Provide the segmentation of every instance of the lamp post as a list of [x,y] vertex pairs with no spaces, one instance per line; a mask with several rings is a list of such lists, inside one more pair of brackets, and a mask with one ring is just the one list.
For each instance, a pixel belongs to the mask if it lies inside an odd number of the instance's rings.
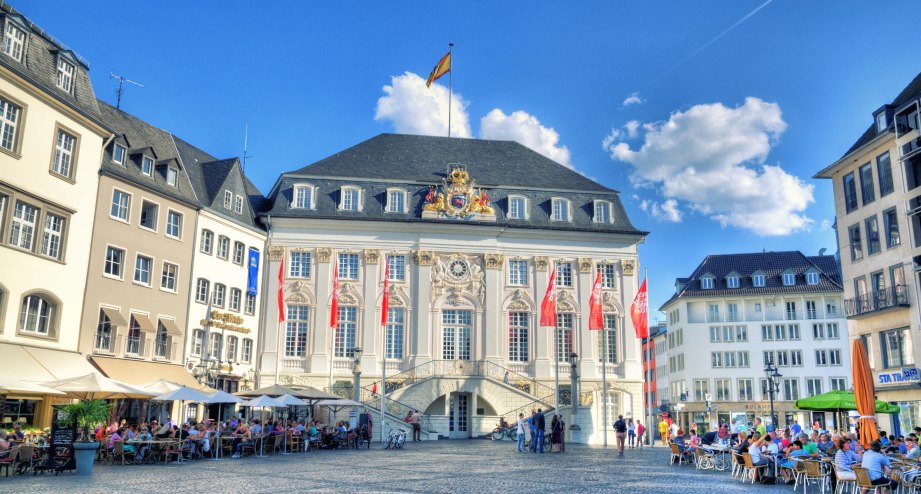
[[570,424],[569,428],[571,432],[570,440],[575,443],[577,431],[581,430],[580,426],[576,423],[578,415],[579,398],[578,381],[578,355],[573,351],[569,356],[571,384],[571,409]]
[[768,389],[770,402],[771,424],[773,429],[776,430],[777,424],[776,416],[774,406],[774,399],[775,393],[779,393],[779,380],[782,376],[779,372],[778,368],[774,365],[773,355],[764,369],[765,375],[768,381]]
[[360,388],[361,366],[362,349],[359,347],[355,347],[353,351],[354,353],[354,359],[353,374],[354,378],[353,383],[353,400],[356,402],[360,402]]

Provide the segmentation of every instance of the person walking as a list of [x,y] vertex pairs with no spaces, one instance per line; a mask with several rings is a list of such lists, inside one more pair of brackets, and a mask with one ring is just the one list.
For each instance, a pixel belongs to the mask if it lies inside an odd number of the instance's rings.
[[[535,441],[538,443],[538,448],[540,453],[544,453],[544,436],[546,428],[545,416],[544,415],[541,408],[538,408],[537,412],[534,418],[534,421],[536,429]],[[532,452],[535,452],[535,449],[532,444]]]
[[412,427],[413,438],[413,442],[421,441],[421,415],[418,410],[414,410],[410,416],[409,420]]
[[636,443],[636,427],[632,419],[627,419],[627,427],[628,445],[631,449],[636,447],[635,441]]
[[660,434],[660,439],[663,446],[667,445],[669,425],[664,415],[663,415],[661,420],[658,425],[658,429]]
[[623,456],[624,452],[625,442],[625,438],[627,430],[627,425],[624,420],[622,415],[618,415],[618,420],[614,422],[613,426],[616,434],[616,443],[618,452],[618,456]]
[[525,431],[526,422],[524,418],[524,414],[520,412],[517,424],[517,452],[525,452],[525,441],[526,429]]
[[639,449],[642,449],[644,445],[644,436],[646,429],[644,425],[637,419],[636,424],[637,444]]

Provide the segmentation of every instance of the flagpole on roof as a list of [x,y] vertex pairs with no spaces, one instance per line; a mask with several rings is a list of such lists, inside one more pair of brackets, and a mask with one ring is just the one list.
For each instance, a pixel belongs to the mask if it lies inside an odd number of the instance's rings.
[[449,72],[449,96],[448,119],[448,137],[451,138],[451,111],[453,92],[453,43],[449,43],[449,58],[451,66]]

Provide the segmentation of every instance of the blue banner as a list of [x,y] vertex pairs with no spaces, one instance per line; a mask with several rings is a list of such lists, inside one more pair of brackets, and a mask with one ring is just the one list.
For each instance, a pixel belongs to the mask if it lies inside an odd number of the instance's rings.
[[248,265],[248,278],[247,293],[250,295],[257,295],[259,278],[259,270],[260,250],[253,248],[249,248]]

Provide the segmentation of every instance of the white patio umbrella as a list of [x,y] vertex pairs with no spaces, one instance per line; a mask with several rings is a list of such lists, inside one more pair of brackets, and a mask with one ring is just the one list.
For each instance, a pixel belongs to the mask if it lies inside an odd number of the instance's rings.
[[96,372],[85,375],[41,384],[80,399],[133,398],[148,399],[158,393],[105,377]]
[[[140,385],[141,388],[155,392],[157,396],[179,389],[183,386],[176,383],[162,378],[152,382]],[[162,415],[163,409],[163,405],[161,404],[158,409],[158,419]],[[148,407],[147,419],[150,423],[151,407]]]
[[309,406],[309,403],[288,394],[284,394],[276,399],[288,406],[285,408],[284,419],[283,418],[285,432],[284,447],[283,454],[287,454],[287,422],[288,410],[287,407],[293,406]]
[[[211,394],[209,399],[208,404],[218,404],[239,403],[243,403],[245,400],[221,390],[218,390]],[[220,442],[220,437],[223,425],[222,418],[222,408],[219,412],[218,427],[217,432],[218,436],[217,447],[217,451],[216,456],[212,459],[218,461],[222,459],[220,456],[221,451]]]
[[[206,403],[210,396],[204,392],[184,386],[178,389],[166,393],[151,399],[153,401],[160,401],[164,402],[171,401],[180,401],[180,413],[181,423],[185,423],[185,402],[190,401],[188,402]],[[177,460],[178,464],[182,462],[182,454],[180,453]],[[182,449],[180,444],[180,451]]]
[[53,395],[63,395],[66,393],[48,387],[33,383],[18,380],[2,376],[0,376],[0,395],[12,393],[29,393]]
[[[245,407],[258,408],[284,408],[288,406],[277,399],[264,395],[263,395],[253,399],[242,403],[241,405]],[[264,457],[264,438],[260,442],[260,457]],[[265,432],[263,428],[263,435]]]

